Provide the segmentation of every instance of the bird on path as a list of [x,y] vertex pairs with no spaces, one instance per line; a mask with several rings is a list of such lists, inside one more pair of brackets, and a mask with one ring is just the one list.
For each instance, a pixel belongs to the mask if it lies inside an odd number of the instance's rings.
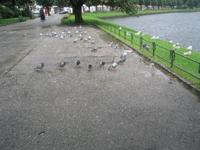
[[191,46],[189,46],[188,45],[187,50],[191,51],[193,47]]
[[73,43],[77,43],[78,39],[74,39],[73,42]]
[[80,60],[77,60],[76,62],[76,66],[79,67],[80,65]]
[[101,61],[100,64],[100,68],[104,66],[105,66],[106,63],[103,61]]
[[127,57],[127,53],[125,51],[120,57],[120,62],[122,63],[126,61]]
[[66,63],[67,62],[63,61],[59,63],[59,67],[60,69],[65,67]]
[[118,65],[118,63],[114,62],[108,69],[109,71],[115,69]]
[[90,63],[88,66],[88,71],[91,71],[92,67],[92,65]]
[[41,63],[33,69],[36,71],[41,71],[44,67],[44,63],[43,62]]

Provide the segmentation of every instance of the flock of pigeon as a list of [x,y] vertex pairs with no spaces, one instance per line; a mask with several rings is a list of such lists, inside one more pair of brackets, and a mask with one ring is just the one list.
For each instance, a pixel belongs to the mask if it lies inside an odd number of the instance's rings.
[[[87,42],[93,45],[95,45],[95,39],[93,39],[90,35],[89,36],[87,31],[83,31],[81,26],[77,27],[74,27],[75,31],[75,33],[72,33],[72,31],[69,31],[65,30],[61,32],[57,32],[53,31],[54,32],[46,33],[47,34],[40,33],[40,36],[43,36],[57,38],[61,40],[62,40],[67,37],[75,37],[75,40],[74,38],[73,43],[77,43],[80,41]],[[116,69],[118,65],[123,63],[126,61],[128,53],[130,53],[133,51],[131,50],[124,50],[124,51],[121,55],[119,60],[117,61],[114,60],[116,59],[113,59],[111,65],[109,65],[108,70],[110,71]],[[38,72],[43,70],[45,65],[44,62],[42,62],[39,64],[33,69]],[[67,64],[67,62],[65,61],[61,61],[63,62],[58,63],[58,68],[60,69],[64,68]],[[81,62],[80,60],[76,60],[74,65],[77,69],[78,68],[81,66]],[[119,47],[119,45],[118,44],[114,44],[114,42],[112,42],[108,45],[111,47],[115,48],[115,49]],[[106,62],[104,61],[100,61],[99,64],[100,69],[106,65]],[[88,67],[88,71],[91,71],[93,67],[93,65],[92,64],[88,64],[87,69]],[[97,48],[92,48],[91,52],[96,52],[97,50],[98,49],[103,47],[95,47]]]

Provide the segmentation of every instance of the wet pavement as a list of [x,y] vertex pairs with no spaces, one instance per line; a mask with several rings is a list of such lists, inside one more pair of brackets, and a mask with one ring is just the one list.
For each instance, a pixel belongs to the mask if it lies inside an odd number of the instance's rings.
[[[128,54],[127,61],[109,72],[108,69],[112,62],[118,60],[124,50],[130,50],[129,48],[119,43],[98,29],[91,27],[85,27],[79,28],[59,26],[59,16],[52,16],[45,22],[41,22],[37,19],[23,23],[0,28],[0,68],[1,72],[0,85],[0,149],[5,150],[61,150],[65,149],[74,150],[171,150],[199,150],[200,146],[200,98],[199,93],[196,93],[187,88],[175,78],[167,74],[158,68],[152,63],[145,60],[134,52]],[[65,32],[64,38],[49,37],[46,33],[51,33],[53,32],[60,33]],[[38,72],[34,71],[34,67],[42,62],[46,63],[43,70]],[[59,69],[58,63],[62,61],[66,61],[66,65],[63,69]],[[86,40],[78,40],[80,33],[75,32],[79,30],[84,38],[89,38]],[[105,67],[99,67],[100,61],[106,61]],[[75,66],[78,59],[81,63],[80,67]],[[92,64],[92,70],[88,71],[88,64]],[[92,51],[94,47],[97,51]]]

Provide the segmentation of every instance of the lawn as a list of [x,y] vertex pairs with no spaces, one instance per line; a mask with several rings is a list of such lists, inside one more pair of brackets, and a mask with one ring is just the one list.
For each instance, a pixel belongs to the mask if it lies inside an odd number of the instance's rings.
[[[0,26],[3,26],[16,23],[21,21],[18,19],[20,18],[11,18],[7,19],[0,19]],[[23,16],[22,21],[25,21],[29,18],[25,17],[24,17]]]
[[[108,17],[112,17],[116,16],[119,17],[127,16],[127,14],[120,12],[109,12],[105,13],[86,13],[83,15],[84,21],[85,19],[85,24],[94,25],[98,26],[100,28],[111,35],[125,43],[135,49],[140,53],[155,62],[160,64],[170,71],[176,73],[176,75],[185,80],[185,81],[189,81],[192,85],[198,88],[200,88],[200,52],[193,51],[191,55],[186,56],[182,55],[187,51],[186,48],[175,49],[175,59],[173,62],[173,67],[171,67],[171,63],[170,52],[173,48],[172,44],[168,41],[162,40],[160,39],[156,40],[152,40],[150,35],[146,35],[142,36],[143,38],[142,42],[143,41],[142,45],[146,44],[147,45],[149,46],[149,49],[143,48],[141,48],[141,43],[140,39],[141,35],[136,35],[137,31],[124,27],[112,23],[104,20],[101,18]],[[176,12],[178,11],[174,10],[161,10],[155,11],[157,12],[150,10],[152,11],[148,11],[140,12],[137,15],[141,14],[142,15],[150,13],[150,14],[158,12],[159,13]],[[71,17],[63,18],[62,23],[65,24],[69,24],[67,25],[73,24],[74,18],[74,16],[69,16]],[[154,41],[156,45],[156,47],[155,52],[153,57],[153,53],[152,44]],[[195,9],[196,10],[185,10],[188,11],[200,11]],[[179,12],[183,12],[183,10],[178,10]]]

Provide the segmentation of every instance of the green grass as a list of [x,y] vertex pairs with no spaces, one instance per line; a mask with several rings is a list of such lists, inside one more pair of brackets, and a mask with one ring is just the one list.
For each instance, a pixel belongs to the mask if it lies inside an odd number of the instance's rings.
[[[19,21],[19,18],[10,18],[8,19],[0,19],[0,26],[3,26],[16,23],[21,21]],[[29,18],[25,17],[23,18],[24,20],[22,21],[25,21]]]
[[[85,13],[83,16],[84,21],[85,19],[85,24],[89,25],[93,25],[97,26],[106,32],[123,42],[128,45],[137,50],[137,52],[147,57],[153,61],[160,64],[169,70],[175,73],[180,77],[185,79],[185,80],[190,82],[194,87],[200,88],[200,75],[199,71],[200,63],[200,52],[194,51],[193,50],[192,55],[188,56],[184,56],[183,53],[188,50],[185,49],[187,48],[181,48],[177,50],[176,51],[176,56],[173,67],[171,67],[170,62],[171,62],[170,55],[170,50],[174,48],[173,47],[172,45],[169,41],[163,40],[156,40],[156,45],[155,56],[153,56],[152,43],[153,42],[150,35],[147,35],[143,36],[144,42],[150,46],[150,50],[142,49],[140,49],[140,36],[134,34],[138,31],[130,29],[126,27],[122,27],[122,30],[120,30],[120,36],[119,33],[119,25],[111,23],[99,18],[108,17],[114,17],[115,15],[122,16],[127,16],[126,14],[119,12],[112,12],[110,13]],[[66,19],[63,19],[61,23],[69,25],[73,24],[74,20],[74,16],[71,16]],[[131,36],[126,34],[125,33],[126,37],[125,39],[124,32],[131,34],[133,34],[133,40],[131,43]],[[149,12],[147,11],[142,14]]]

